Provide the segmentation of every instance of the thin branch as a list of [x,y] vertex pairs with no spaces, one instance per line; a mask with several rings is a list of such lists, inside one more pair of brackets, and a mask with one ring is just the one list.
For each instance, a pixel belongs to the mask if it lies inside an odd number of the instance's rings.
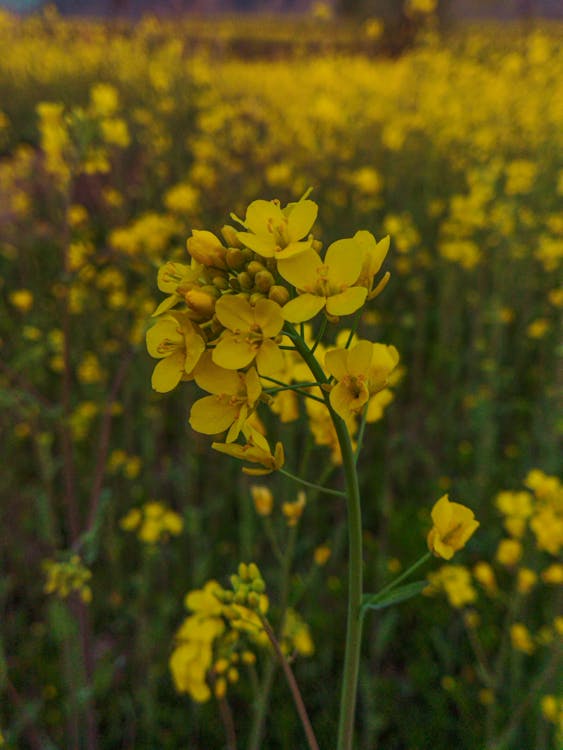
[[261,618],[262,624],[282,667],[298,713],[301,720],[310,750],[320,750],[302,698],[299,688],[292,670],[287,660],[284,655],[272,629],[269,623],[265,618]]

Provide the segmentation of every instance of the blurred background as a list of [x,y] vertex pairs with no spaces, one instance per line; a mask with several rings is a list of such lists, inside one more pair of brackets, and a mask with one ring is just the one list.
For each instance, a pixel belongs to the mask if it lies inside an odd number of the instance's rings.
[[[163,397],[149,387],[153,365],[143,343],[150,316],[163,297],[156,285],[157,269],[166,260],[188,261],[184,244],[192,229],[218,230],[256,198],[295,200],[309,188],[320,209],[314,232],[325,244],[363,229],[391,238],[389,285],[361,320],[360,334],[398,347],[402,366],[392,401],[367,432],[360,468],[364,505],[366,586],[375,591],[424,552],[431,505],[444,493],[472,507],[482,526],[452,567],[433,563],[434,592],[372,616],[366,622],[356,745],[363,750],[556,750],[561,744],[560,644],[563,523],[560,440],[563,208],[563,9],[558,1],[256,2],[31,2],[0,2],[0,438],[3,451],[0,491],[0,728],[6,748],[193,750],[228,747],[214,698],[202,705],[175,691],[168,664],[187,592],[213,577],[225,584],[240,560],[258,562],[267,583],[275,622],[285,595],[269,532],[284,546],[290,537],[281,504],[296,497],[296,487],[277,475],[260,479],[275,495],[268,532],[251,499],[251,481],[236,462],[210,451],[210,441],[190,430],[186,417],[198,390],[190,383]],[[333,746],[346,597],[344,508],[335,498],[310,496],[298,528],[288,590],[314,644],[314,655],[297,657],[294,667],[322,748]],[[268,435],[286,445],[288,468],[316,481],[324,472],[340,483],[336,457],[316,441],[302,412],[297,420],[267,418]],[[276,681],[263,747],[273,750],[304,746],[284,683]],[[250,747],[254,675],[244,670],[227,691],[241,747]]]

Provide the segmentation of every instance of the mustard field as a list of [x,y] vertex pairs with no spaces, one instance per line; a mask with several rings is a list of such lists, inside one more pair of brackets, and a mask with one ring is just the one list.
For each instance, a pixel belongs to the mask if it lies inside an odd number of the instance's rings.
[[323,16],[113,21],[66,19],[51,9],[25,19],[0,12],[0,435],[0,746],[13,750],[333,750],[557,750],[563,741],[561,677],[563,502],[560,444],[563,220],[563,27],[554,23],[467,26],[444,34],[429,26],[398,54],[378,19],[355,23]]

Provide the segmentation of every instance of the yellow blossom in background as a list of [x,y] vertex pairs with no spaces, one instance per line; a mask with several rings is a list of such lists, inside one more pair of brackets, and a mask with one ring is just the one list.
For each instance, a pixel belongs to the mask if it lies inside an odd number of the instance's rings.
[[538,577],[534,570],[527,568],[519,568],[517,575],[517,589],[520,594],[528,594],[536,584]]
[[541,573],[541,577],[544,582],[550,584],[555,584],[555,585],[563,583],[563,564],[555,563],[545,568]]
[[496,553],[496,559],[500,564],[508,567],[512,567],[516,565],[522,557],[523,551],[522,545],[517,539],[502,539],[499,543]]
[[436,571],[428,574],[429,588],[425,589],[424,593],[430,594],[436,592],[443,591],[446,595],[451,606],[455,608],[461,608],[476,601],[477,597],[477,593],[472,584],[471,575],[467,568],[463,566],[451,565],[445,565]]
[[316,565],[320,567],[326,565],[332,554],[331,548],[327,545],[322,545],[315,548],[314,553],[314,561]]
[[119,94],[117,90],[113,85],[105,83],[97,83],[90,90],[90,106],[94,114],[101,117],[111,117],[119,107]]
[[299,491],[296,501],[290,502],[284,502],[282,505],[282,512],[286,519],[288,526],[292,527],[297,525],[303,513],[306,503],[306,496],[304,491]]
[[121,528],[126,531],[135,531],[139,539],[147,544],[153,545],[171,535],[177,537],[183,530],[183,521],[180,515],[166,507],[164,503],[157,501],[151,501],[139,508],[133,508],[121,519],[120,524]]
[[261,485],[252,485],[250,491],[256,512],[261,516],[266,517],[271,515],[274,501],[271,491],[268,487]]
[[431,516],[434,524],[427,537],[428,547],[433,554],[447,560],[451,559],[456,551],[462,549],[478,527],[480,523],[475,520],[474,513],[468,508],[458,503],[451,503],[447,494],[439,499],[432,509]]
[[44,592],[48,594],[54,593],[61,598],[67,598],[71,593],[76,592],[84,603],[90,603],[92,599],[92,592],[89,583],[92,576],[91,572],[82,562],[81,558],[77,555],[72,555],[67,561],[61,562],[50,559],[44,560],[43,565],[47,580],[44,586]]
[[289,608],[286,612],[285,616],[281,642],[281,646],[282,650],[286,655],[290,655],[295,652],[301,656],[311,656],[314,652],[314,646],[309,627],[295,610]]
[[27,289],[20,289],[14,291],[9,294],[9,300],[13,307],[14,307],[19,311],[23,313],[29,312],[33,306],[34,300],[33,292]]
[[473,569],[473,576],[485,589],[489,594],[493,594],[497,593],[498,589],[493,567],[487,562],[481,561],[476,563]]
[[535,649],[535,645],[527,628],[523,623],[513,623],[510,627],[510,637],[513,648],[524,653],[529,654],[533,653]]

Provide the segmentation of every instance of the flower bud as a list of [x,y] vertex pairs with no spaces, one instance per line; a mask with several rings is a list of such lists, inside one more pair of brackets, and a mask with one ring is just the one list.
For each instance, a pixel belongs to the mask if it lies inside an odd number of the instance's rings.
[[273,276],[269,271],[263,270],[255,274],[254,281],[255,285],[258,290],[263,293],[268,293],[270,289],[274,284],[275,280]]
[[248,265],[246,270],[253,276],[262,271],[266,270],[263,264],[259,261],[253,260]]
[[252,498],[256,512],[260,515],[265,517],[271,514],[273,506],[273,495],[268,487],[261,485],[255,485],[250,488]]
[[244,271],[239,273],[237,278],[240,285],[241,289],[248,290],[252,289],[254,282],[252,278],[248,272]]
[[289,292],[284,286],[278,285],[274,285],[269,288],[268,294],[268,298],[275,302],[281,306],[285,305],[289,300],[290,297]]
[[241,249],[237,248],[229,248],[226,252],[226,262],[228,267],[233,270],[239,270],[243,268],[245,264],[245,258]]
[[226,225],[221,228],[221,233],[226,243],[232,248],[240,248],[241,244],[236,235],[237,233],[234,227]]
[[190,255],[197,261],[206,266],[211,266],[227,270],[226,255],[226,249],[214,234],[206,230],[192,230],[192,236],[187,241],[187,248]]

